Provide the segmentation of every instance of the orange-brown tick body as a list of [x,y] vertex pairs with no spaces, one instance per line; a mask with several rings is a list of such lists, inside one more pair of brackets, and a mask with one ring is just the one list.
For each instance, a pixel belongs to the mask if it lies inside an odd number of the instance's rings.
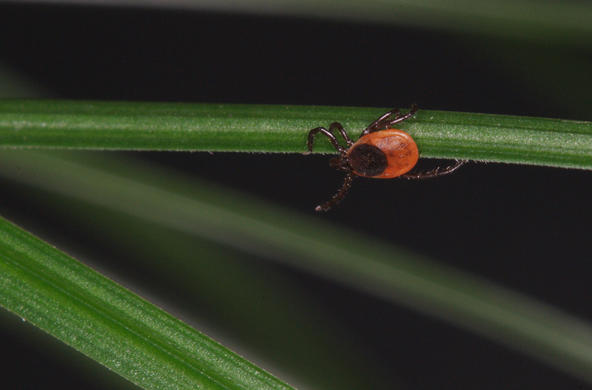
[[[338,157],[331,159],[330,166],[347,172],[343,186],[330,200],[316,207],[315,211],[327,211],[341,201],[351,186],[354,177],[358,176],[384,179],[400,177],[411,179],[422,179],[435,177],[453,172],[462,165],[465,161],[458,161],[453,165],[441,169],[438,167],[432,170],[413,174],[409,173],[415,166],[419,158],[418,148],[412,137],[406,132],[393,128],[393,126],[413,116],[417,111],[417,106],[413,105],[408,113],[402,115],[397,108],[387,112],[367,127],[356,142],[352,141],[341,124],[337,122],[332,123],[328,130],[323,127],[318,127],[311,130],[308,135],[308,151],[312,152],[315,134],[321,133],[325,135],[339,153]],[[334,134],[337,130],[348,144],[347,149],[341,146]]]
[[396,129],[387,129],[362,136],[347,150],[346,155],[354,174],[366,177],[387,179],[391,178],[395,178],[409,172],[416,164],[419,158],[419,152],[416,144],[412,137],[404,131]]

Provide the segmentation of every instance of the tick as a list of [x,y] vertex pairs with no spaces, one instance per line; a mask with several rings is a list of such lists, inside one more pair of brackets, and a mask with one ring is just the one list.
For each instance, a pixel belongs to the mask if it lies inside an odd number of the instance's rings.
[[[414,116],[418,109],[416,105],[412,105],[408,113],[402,114],[397,108],[389,111],[370,124],[361,134],[356,142],[352,141],[341,124],[337,122],[331,123],[329,130],[320,126],[309,131],[307,146],[310,153],[313,148],[315,135],[320,133],[326,136],[338,152],[339,156],[330,160],[330,166],[346,172],[345,180],[342,186],[330,200],[320,205],[316,206],[315,211],[327,211],[340,202],[345,196],[355,177],[386,179],[401,177],[407,179],[423,179],[436,177],[452,173],[466,161],[458,160],[452,165],[443,168],[439,167],[426,171],[420,172],[412,171],[419,158],[418,146],[408,133],[392,127],[396,124],[402,122]],[[347,144],[346,148],[341,146],[334,135],[335,131],[339,132]]]

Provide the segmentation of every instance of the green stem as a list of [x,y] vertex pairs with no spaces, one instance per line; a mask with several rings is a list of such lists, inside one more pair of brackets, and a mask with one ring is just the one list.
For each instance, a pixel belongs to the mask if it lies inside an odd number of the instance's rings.
[[0,305],[11,311],[143,388],[152,389],[186,388],[203,389],[251,389],[286,390],[291,388],[269,374],[251,364],[212,340],[113,282],[0,217]]
[[[302,106],[108,102],[55,101],[49,100],[0,100],[0,148],[50,148],[136,150],[274,152],[305,152],[308,129],[319,126],[327,126],[334,121],[339,121],[355,136],[369,123],[387,109],[381,108]],[[413,119],[401,123],[399,127],[409,132],[417,142],[422,156],[430,158],[449,158],[592,169],[592,122],[498,115],[420,110]],[[330,144],[321,138],[315,148],[320,152],[333,152]]]

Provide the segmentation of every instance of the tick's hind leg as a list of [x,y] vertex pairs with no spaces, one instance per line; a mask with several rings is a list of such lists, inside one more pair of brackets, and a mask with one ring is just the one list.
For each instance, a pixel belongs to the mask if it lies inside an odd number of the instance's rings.
[[328,201],[320,205],[316,206],[315,211],[319,212],[323,211],[327,211],[339,203],[345,196],[350,188],[354,178],[354,176],[351,172],[346,175],[344,182],[342,186],[334,196]]
[[424,179],[433,178],[449,174],[455,171],[468,161],[462,160],[456,160],[454,164],[444,167],[437,167],[433,169],[421,172],[415,172],[413,171],[400,176],[401,177],[407,179]]
[[375,131],[378,131],[393,128],[394,125],[403,121],[413,116],[418,110],[418,106],[414,104],[411,107],[409,112],[405,114],[401,114],[399,109],[393,109],[384,114],[379,118],[373,122],[362,132],[361,137]]

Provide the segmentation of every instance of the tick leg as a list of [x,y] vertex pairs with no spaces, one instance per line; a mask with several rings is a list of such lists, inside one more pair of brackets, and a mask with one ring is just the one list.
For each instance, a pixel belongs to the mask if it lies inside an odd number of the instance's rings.
[[340,146],[335,136],[329,131],[323,127],[318,127],[311,130],[308,135],[308,140],[307,145],[309,152],[312,152],[313,147],[314,143],[314,137],[317,133],[321,133],[328,137],[329,140],[336,150],[343,154],[346,150]]
[[449,174],[455,171],[468,161],[462,160],[456,160],[454,164],[447,166],[443,168],[441,167],[437,167],[433,169],[427,171],[419,172],[412,172],[399,176],[406,179],[424,179],[433,178]]
[[361,136],[363,136],[375,131],[378,131],[391,128],[396,124],[401,122],[413,116],[418,111],[418,107],[415,103],[411,107],[409,112],[405,114],[401,114],[399,109],[394,109],[384,114],[379,118],[368,126],[362,133]]
[[398,109],[392,109],[384,114],[376,120],[369,125],[362,133],[361,136],[363,136],[375,131],[379,130],[384,125],[384,121],[389,118],[393,116],[396,118],[396,117],[400,116],[400,110]]
[[415,114],[418,110],[418,106],[416,104],[412,104],[412,105],[409,112],[405,114],[401,115],[400,114],[396,116],[393,120],[388,123],[389,127],[393,125],[401,122],[415,115]]
[[352,141],[343,127],[339,122],[334,122],[329,126],[329,130],[332,134],[336,129],[340,133],[346,142],[348,146],[352,146],[354,142]]
[[354,175],[350,171],[345,177],[344,183],[335,195],[328,201],[320,205],[316,206],[315,211],[319,212],[323,211],[324,212],[329,210],[341,201],[345,196],[350,188],[352,183],[354,179]]

